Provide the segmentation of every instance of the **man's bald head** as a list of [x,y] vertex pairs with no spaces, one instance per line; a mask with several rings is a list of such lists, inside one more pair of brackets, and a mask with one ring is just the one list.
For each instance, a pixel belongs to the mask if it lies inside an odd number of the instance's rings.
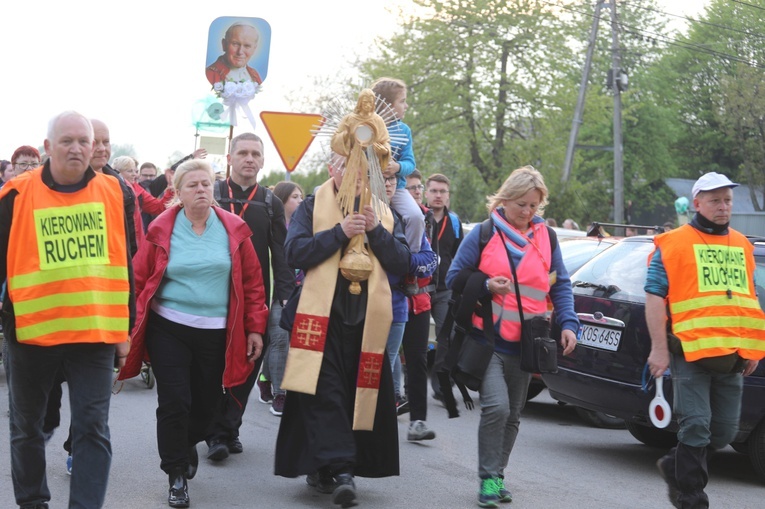
[[94,140],[93,155],[90,162],[91,167],[96,171],[101,172],[103,167],[107,165],[111,156],[110,134],[108,127],[103,121],[96,119],[91,119],[91,123],[94,131]]

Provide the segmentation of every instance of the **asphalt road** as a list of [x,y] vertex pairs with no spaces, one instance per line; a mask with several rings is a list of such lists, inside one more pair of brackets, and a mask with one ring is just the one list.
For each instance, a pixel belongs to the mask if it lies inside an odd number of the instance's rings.
[[[506,473],[507,487],[514,493],[513,503],[502,507],[624,509],[669,507],[664,484],[657,474],[654,463],[664,452],[637,443],[625,430],[605,430],[588,427],[577,416],[573,408],[558,405],[545,391],[527,405],[521,424],[521,430]],[[476,472],[478,410],[461,412],[460,418],[450,420],[440,403],[430,399],[429,424],[438,432],[435,441],[409,444],[406,439],[408,416],[399,417],[401,476],[383,479],[356,478],[360,508],[475,508],[478,484]],[[279,421],[253,394],[241,433],[245,453],[229,457],[224,463],[212,464],[203,458],[207,447],[199,445],[201,459],[198,474],[190,483],[191,508],[333,508],[328,496],[315,493],[302,479],[289,479],[273,476],[274,447]],[[105,507],[109,509],[166,509],[167,479],[159,468],[155,430],[156,395],[137,378],[127,382],[121,392],[113,397],[110,422],[114,455]],[[763,486],[754,476],[747,457],[727,448],[711,458],[709,493],[712,507],[746,509],[763,508]],[[65,473],[64,429],[59,429],[48,446],[48,481],[52,494],[51,509],[67,507],[69,476]],[[0,376],[0,455],[6,464],[0,471],[0,508],[15,508],[10,474],[6,384],[3,372]],[[67,396],[61,418],[68,423]]]

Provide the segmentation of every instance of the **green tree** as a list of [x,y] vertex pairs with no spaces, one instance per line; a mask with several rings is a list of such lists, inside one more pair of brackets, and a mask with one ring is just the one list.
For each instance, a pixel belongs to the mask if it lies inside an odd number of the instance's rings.
[[[329,177],[327,172],[326,165],[316,169],[303,172],[293,172],[290,176],[290,180],[300,185],[303,190],[304,195],[313,194],[314,188],[324,183]],[[272,172],[264,177],[260,182],[260,185],[273,186],[279,182],[285,180],[285,174]]]
[[748,0],[744,2],[733,2],[726,0],[712,0],[701,17],[690,24],[687,34],[678,39],[678,43],[670,48],[666,56],[666,66],[674,69],[676,73],[672,88],[682,100],[678,101],[678,117],[682,120],[683,129],[674,155],[679,167],[688,169],[689,177],[695,177],[707,171],[723,172],[735,179],[761,189],[763,168],[762,139],[756,117],[765,111],[765,94],[761,87],[765,65],[765,41],[760,30],[765,22],[765,0]]
[[[570,47],[565,43],[573,29],[556,16],[547,2],[536,0],[414,0],[418,15],[402,20],[401,31],[380,44],[380,54],[362,63],[362,73],[369,81],[383,75],[398,77],[408,84],[411,107],[405,121],[413,128],[417,165],[423,174],[444,173],[458,183],[483,182],[483,188],[494,191],[512,170],[533,160],[536,164],[545,163],[531,143],[544,123],[545,112],[552,106],[549,99],[565,81],[566,70],[572,61]],[[465,189],[455,186],[452,204],[463,217],[477,216],[484,200],[474,200]],[[477,173],[477,180],[462,174]]]
[[[425,176],[444,172],[452,181],[452,207],[463,219],[476,221],[486,216],[485,196],[494,192],[513,169],[531,163],[543,173],[551,195],[546,215],[562,219],[572,217],[581,223],[609,218],[612,212],[613,154],[607,151],[579,151],[576,156],[575,170],[566,188],[559,182],[593,14],[602,18],[579,144],[611,146],[613,97],[606,85],[606,74],[611,65],[609,9],[594,13],[592,0],[575,3],[541,0],[412,0],[418,14],[401,18],[399,31],[380,43],[377,52],[356,63],[365,85],[381,76],[395,76],[408,83],[410,109],[405,120],[412,128],[418,168]],[[673,69],[659,57],[663,48],[661,36],[667,32],[653,0],[636,0],[619,4],[622,65],[630,74],[630,90],[623,95],[625,167],[625,198],[651,209],[653,202],[642,203],[659,180],[678,172],[672,148],[681,130],[673,88]],[[358,75],[331,83],[318,77],[312,89],[326,91],[313,108],[301,104],[302,110],[327,111],[340,97],[350,111],[360,88]],[[326,157],[318,153],[302,163],[293,180],[316,175],[325,178]]]
[[[409,84],[409,101],[412,106],[405,120],[413,129],[418,168],[425,176],[438,171],[453,179],[452,205],[461,216],[477,220],[486,215],[484,197],[497,189],[512,169],[531,163],[543,173],[551,193],[547,214],[562,218],[571,216],[582,222],[609,217],[612,208],[613,154],[589,151],[577,153],[575,174],[566,189],[559,183],[590,27],[594,13],[592,0],[575,4],[541,0],[413,0],[419,14],[402,20],[400,32],[380,44],[380,53],[361,63],[362,74],[369,80],[385,75],[399,77]],[[623,64],[633,78],[630,92],[624,98],[626,188],[631,191],[671,172],[673,160],[669,148],[677,130],[665,125],[673,119],[648,69],[658,60],[654,41],[638,34],[642,29],[662,34],[663,23],[656,13],[654,0],[639,0],[620,5]],[[605,78],[611,63],[609,13],[606,8],[596,15],[603,17],[579,144],[612,145],[612,97]]]
[[[677,171],[671,148],[680,131],[670,80],[671,74],[660,68],[668,36],[666,21],[653,0],[637,0],[617,3],[617,21],[621,69],[629,75],[629,88],[621,94],[622,108],[623,158],[625,208],[632,203],[624,215],[625,219],[633,218],[644,209],[650,211],[667,204],[667,194],[654,192],[662,180]],[[583,226],[592,221],[605,221],[613,219],[613,201],[614,163],[612,151],[580,149],[576,152],[570,180],[565,190],[561,190],[555,181],[547,183],[551,188],[551,202],[546,215],[557,217],[573,217]],[[570,8],[589,22],[587,27],[582,24],[580,40],[588,39],[593,16],[599,16],[599,30],[589,79],[583,120],[577,142],[580,146],[613,147],[613,93],[607,79],[612,66],[612,37],[610,8],[606,5],[597,13],[593,11],[593,1],[587,1]],[[579,67],[568,79],[568,89],[555,101],[560,104],[568,104],[556,124],[565,124],[568,137],[581,71]],[[576,57],[578,62],[584,62],[585,47],[581,47]],[[663,211],[654,221],[663,221]],[[669,197],[670,206],[674,198]]]
[[128,156],[133,158],[137,158],[137,152],[132,144],[111,144],[111,155],[112,159],[122,156]]
[[749,184],[750,198],[755,209],[761,211],[765,206],[758,198],[757,191],[762,196],[765,191],[765,133],[765,71],[739,63],[735,78],[726,76],[721,82],[721,93],[723,97],[723,107],[719,114],[720,121],[727,135],[734,143],[731,154],[739,159],[739,174],[742,180]]

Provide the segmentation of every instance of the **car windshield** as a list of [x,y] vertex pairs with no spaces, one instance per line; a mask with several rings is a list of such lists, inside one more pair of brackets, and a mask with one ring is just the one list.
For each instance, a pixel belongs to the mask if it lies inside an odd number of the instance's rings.
[[759,302],[762,309],[765,310],[765,255],[760,256],[755,256],[756,266],[754,278]]
[[632,241],[624,240],[605,250],[599,255],[585,264],[570,277],[576,291],[582,291],[595,295],[609,298],[643,303],[645,299],[644,287],[647,268],[647,258],[653,249],[653,243],[645,241]]
[[567,271],[571,274],[580,268],[582,265],[607,248],[612,246],[614,242],[603,240],[597,240],[589,238],[568,238],[560,241],[559,244],[563,261]]

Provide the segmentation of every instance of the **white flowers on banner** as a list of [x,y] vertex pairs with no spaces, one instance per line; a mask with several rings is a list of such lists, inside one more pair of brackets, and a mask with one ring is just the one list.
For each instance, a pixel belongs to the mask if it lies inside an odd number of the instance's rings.
[[226,108],[222,115],[222,119],[229,122],[233,126],[237,126],[236,110],[237,106],[241,109],[252,125],[255,129],[255,120],[248,104],[260,90],[260,86],[256,83],[251,81],[243,81],[239,82],[231,81],[217,82],[213,85],[213,89],[217,96],[221,98]]
[[225,100],[228,99],[232,99],[238,101],[243,99],[250,102],[259,91],[260,86],[251,81],[236,82],[232,81],[228,81],[224,82],[218,82],[214,84],[213,88],[218,96]]

